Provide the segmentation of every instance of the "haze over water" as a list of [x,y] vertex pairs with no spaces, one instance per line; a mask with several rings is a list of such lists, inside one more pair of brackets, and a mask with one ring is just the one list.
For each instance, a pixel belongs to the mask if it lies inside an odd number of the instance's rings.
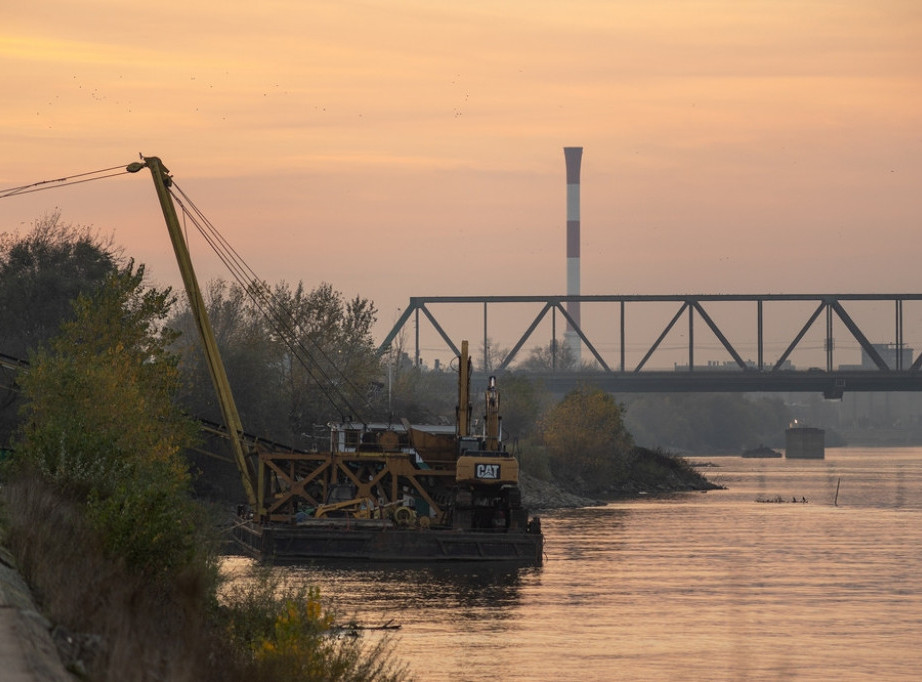
[[[342,613],[355,613],[364,624],[401,623],[398,651],[421,680],[479,681],[484,680],[910,680],[922,669],[922,571],[922,448],[886,449],[827,449],[825,461],[760,460],[735,457],[693,458],[714,463],[704,473],[728,489],[664,499],[643,499],[596,508],[558,511],[544,516],[547,558],[542,569],[412,569],[406,568],[342,569],[291,568],[292,576],[318,585]],[[757,503],[780,496],[782,503]]]

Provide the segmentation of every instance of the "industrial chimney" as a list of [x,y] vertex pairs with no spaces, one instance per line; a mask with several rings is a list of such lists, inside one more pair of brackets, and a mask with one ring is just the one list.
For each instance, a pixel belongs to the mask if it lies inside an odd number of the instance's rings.
[[[583,147],[564,147],[567,189],[567,225],[566,236],[567,250],[567,296],[580,296],[580,170]],[[581,347],[580,339],[573,327],[568,321],[564,337],[564,343],[571,353],[578,367],[580,363]],[[578,326],[580,323],[580,302],[567,302],[567,312]]]

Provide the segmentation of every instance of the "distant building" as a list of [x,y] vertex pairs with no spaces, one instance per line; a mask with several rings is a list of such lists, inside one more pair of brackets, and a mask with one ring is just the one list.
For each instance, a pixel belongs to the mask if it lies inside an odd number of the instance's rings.
[[[710,360],[703,364],[695,364],[694,371],[742,371],[742,369],[736,362],[731,360],[725,361],[716,361]],[[689,371],[689,364],[674,363],[674,372],[685,372]],[[787,359],[779,369],[782,370],[795,370],[794,365]],[[751,360],[744,361],[747,370],[758,370],[757,364]],[[762,371],[770,371],[774,369],[774,363],[765,364]]]
[[[874,349],[891,370],[908,370],[914,360],[914,348],[904,346],[900,349],[897,344],[889,343],[871,345]],[[878,367],[866,350],[861,348],[861,364],[839,364],[839,371],[877,371]]]
[[[886,344],[872,344],[874,349],[891,369],[901,368],[902,369],[908,369],[911,365],[913,361],[913,349],[908,347],[899,348],[896,344],[888,343]],[[873,370],[879,369],[866,351],[862,348],[861,368]]]

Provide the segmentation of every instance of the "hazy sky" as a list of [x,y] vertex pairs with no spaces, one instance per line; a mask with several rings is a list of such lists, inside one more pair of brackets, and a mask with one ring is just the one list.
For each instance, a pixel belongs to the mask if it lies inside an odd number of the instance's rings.
[[[922,212],[922,4],[917,0],[591,0],[440,3],[431,0],[351,2],[158,0],[155,4],[118,0],[4,2],[0,19],[0,189],[132,162],[141,154],[160,156],[181,186],[263,279],[330,283],[347,294],[373,298],[387,323],[412,295],[491,294],[562,294],[566,291],[564,146],[582,146],[582,293],[652,293],[885,292],[919,291]],[[0,231],[24,231],[35,218],[58,207],[66,221],[94,226],[120,243],[163,283],[179,282],[148,173],[0,200]],[[201,278],[222,274],[195,245]]]

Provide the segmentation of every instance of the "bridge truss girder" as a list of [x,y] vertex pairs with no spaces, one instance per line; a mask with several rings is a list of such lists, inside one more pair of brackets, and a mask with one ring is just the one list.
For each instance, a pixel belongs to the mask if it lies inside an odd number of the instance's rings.
[[[561,315],[595,359],[599,368],[592,377],[625,392],[664,391],[821,391],[828,397],[840,397],[843,391],[922,391],[922,353],[913,358],[908,367],[904,366],[903,305],[905,301],[922,301],[922,294],[800,294],[718,295],[594,295],[572,296],[449,296],[413,297],[380,346],[379,353],[385,353],[412,318],[415,328],[415,363],[420,361],[420,321],[425,318],[454,355],[459,354],[458,347],[433,312],[437,306],[447,304],[483,305],[483,347],[488,343],[488,306],[503,304],[537,304],[541,308],[497,367],[497,373],[508,369],[549,312],[552,318],[552,337],[556,342],[556,314]],[[674,302],[678,309],[636,366],[627,368],[625,353],[625,306]],[[619,308],[620,365],[616,370],[611,368],[588,335],[568,312],[565,304],[570,302],[614,304]],[[818,304],[773,364],[766,364],[763,307],[766,302],[805,302]],[[755,306],[757,361],[748,365],[728,336],[709,313],[707,306],[727,302],[751,303]],[[893,305],[894,317],[893,335],[895,351],[892,366],[881,354],[844,305],[859,301]],[[644,369],[648,361],[683,317],[688,320],[687,372],[662,372]],[[787,362],[814,324],[825,313],[826,327],[826,368],[795,371],[784,368]],[[726,351],[735,366],[731,371],[717,372],[695,365],[695,317],[702,321]],[[836,318],[878,369],[856,372],[835,371],[833,329]],[[563,373],[551,372],[545,379],[554,383],[567,380]],[[578,373],[585,380],[586,371]]]

